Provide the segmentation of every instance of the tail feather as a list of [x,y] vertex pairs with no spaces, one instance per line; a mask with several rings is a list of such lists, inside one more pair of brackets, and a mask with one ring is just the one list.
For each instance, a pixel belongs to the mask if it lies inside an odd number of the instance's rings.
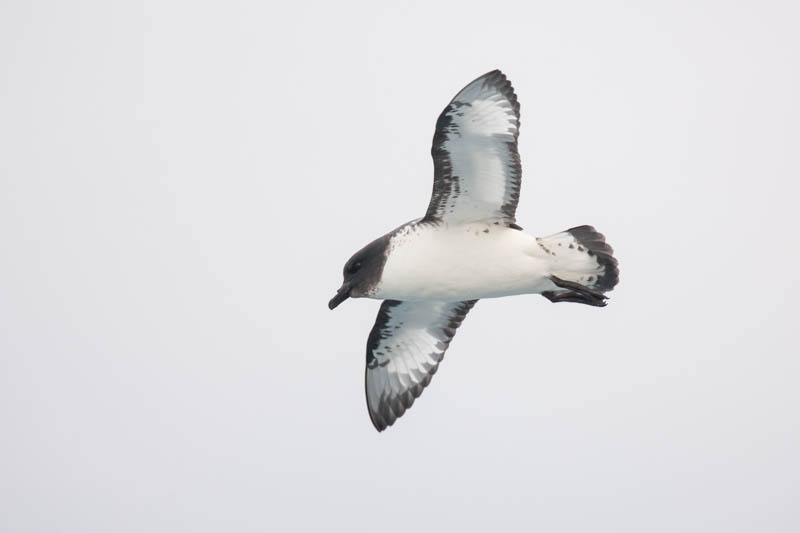
[[592,226],[582,225],[550,236],[538,238],[539,245],[552,257],[552,273],[560,278],[579,283],[593,290],[604,292],[612,291],[619,281],[618,261],[613,257],[613,248],[605,241],[605,237]]

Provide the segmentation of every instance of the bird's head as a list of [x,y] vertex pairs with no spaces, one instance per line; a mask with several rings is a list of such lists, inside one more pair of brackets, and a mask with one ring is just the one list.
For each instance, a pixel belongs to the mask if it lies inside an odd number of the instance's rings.
[[329,302],[328,306],[331,310],[335,308],[345,300],[350,297],[356,298],[370,295],[378,284],[386,258],[385,252],[389,240],[384,236],[372,242],[354,254],[346,263],[343,269],[343,282],[336,294]]

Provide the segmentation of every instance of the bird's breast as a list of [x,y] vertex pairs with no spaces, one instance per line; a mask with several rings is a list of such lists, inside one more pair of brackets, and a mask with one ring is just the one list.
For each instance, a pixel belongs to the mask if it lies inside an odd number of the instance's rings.
[[534,292],[546,274],[546,264],[537,253],[538,247],[534,238],[520,231],[489,223],[452,226],[414,225],[402,229],[392,237],[387,258],[381,278],[372,297],[381,299],[458,301]]

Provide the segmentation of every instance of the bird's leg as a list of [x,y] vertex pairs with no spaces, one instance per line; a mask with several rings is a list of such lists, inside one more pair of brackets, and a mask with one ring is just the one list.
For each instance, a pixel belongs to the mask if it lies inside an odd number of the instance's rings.
[[554,276],[550,276],[551,281],[559,288],[567,289],[567,292],[562,293],[551,291],[546,291],[541,294],[553,302],[572,302],[601,307],[606,305],[605,301],[607,298],[603,293],[590,289],[578,283],[564,280]]
[[547,291],[540,293],[553,303],[566,302],[580,303],[593,306],[602,307],[607,305],[605,301],[579,293],[572,291],[561,292],[557,293],[552,291]]

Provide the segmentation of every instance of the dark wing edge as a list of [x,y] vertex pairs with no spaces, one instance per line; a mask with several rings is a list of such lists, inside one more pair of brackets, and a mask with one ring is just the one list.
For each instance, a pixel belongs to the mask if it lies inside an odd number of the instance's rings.
[[387,299],[382,304],[368,339],[366,352],[365,393],[369,417],[379,433],[395,423],[413,404],[430,382],[459,326],[477,300],[454,302],[407,302]]
[[448,209],[456,208],[455,201],[464,189],[461,180],[466,177],[457,175],[465,169],[456,170],[446,145],[448,141],[461,136],[456,119],[464,115],[462,109],[471,104],[459,98],[469,99],[470,95],[485,93],[486,87],[503,97],[502,107],[510,106],[514,118],[509,123],[512,127],[506,135],[497,135],[493,149],[504,153],[495,154],[505,163],[504,173],[506,178],[504,199],[496,207],[494,217],[503,219],[509,227],[515,225],[515,215],[520,196],[522,169],[518,148],[518,141],[520,122],[520,105],[511,83],[501,71],[496,69],[477,78],[468,84],[455,96],[438,117],[431,149],[431,153],[434,163],[434,181],[431,199],[423,221],[437,222],[444,218]]

